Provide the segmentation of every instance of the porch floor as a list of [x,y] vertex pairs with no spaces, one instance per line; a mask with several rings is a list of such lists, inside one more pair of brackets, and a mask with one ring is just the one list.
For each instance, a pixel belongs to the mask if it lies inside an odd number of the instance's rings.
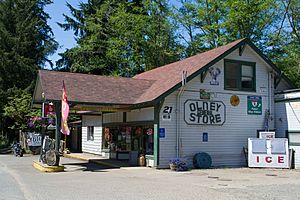
[[63,156],[65,157],[82,160],[98,164],[103,165],[114,168],[127,167],[131,167],[129,161],[127,160],[123,160],[109,159],[102,156],[93,154],[85,153],[71,153],[69,154],[64,154]]

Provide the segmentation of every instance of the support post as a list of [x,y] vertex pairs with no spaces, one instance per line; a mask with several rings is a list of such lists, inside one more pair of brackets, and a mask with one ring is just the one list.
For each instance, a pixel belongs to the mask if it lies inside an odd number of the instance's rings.
[[159,165],[159,145],[160,147],[159,140],[160,140],[159,133],[159,123],[160,111],[164,101],[162,101],[156,104],[155,103],[154,110],[154,167],[158,167]]
[[[59,155],[60,140],[60,136],[61,120],[61,103],[60,101],[56,101],[55,104],[56,121],[55,144],[55,150],[56,154]],[[59,156],[58,155],[57,157],[57,167],[59,164]]]

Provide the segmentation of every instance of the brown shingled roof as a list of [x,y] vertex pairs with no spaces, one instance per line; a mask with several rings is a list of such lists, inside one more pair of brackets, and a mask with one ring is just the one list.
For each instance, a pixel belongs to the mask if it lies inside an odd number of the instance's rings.
[[122,104],[134,104],[137,99],[151,86],[154,81],[133,79],[131,78],[127,78],[113,77],[74,73],[39,70],[39,78],[41,86],[47,100],[60,100],[62,95],[62,81],[64,80],[66,86],[68,101],[73,102],[87,103]]
[[[131,105],[154,101],[169,94],[173,91],[181,86],[182,72],[187,70],[188,81],[192,79],[201,72],[214,64],[236,49],[245,44],[249,45],[272,67],[280,73],[280,72],[273,63],[264,56],[262,54],[248,39],[241,39],[231,43],[191,57],[139,74],[132,78],[122,78],[83,74],[51,71],[39,71],[40,86],[36,87],[36,91],[45,93],[45,98],[49,100],[60,100],[62,93],[62,81],[64,80],[66,85],[68,100],[72,102],[103,104],[112,104],[119,105],[124,104]],[[34,102],[39,101],[35,99],[42,98],[37,96],[38,97],[34,97]]]
[[155,80],[154,84],[137,100],[137,103],[143,102],[150,101],[155,99],[175,86],[182,81],[182,72],[187,70],[187,77],[195,73],[201,69],[221,56],[228,51],[239,44],[245,41],[247,39],[241,39],[236,41],[235,41],[226,45],[196,55],[177,62],[176,62],[160,67],[154,69],[137,75],[133,77],[134,79]]

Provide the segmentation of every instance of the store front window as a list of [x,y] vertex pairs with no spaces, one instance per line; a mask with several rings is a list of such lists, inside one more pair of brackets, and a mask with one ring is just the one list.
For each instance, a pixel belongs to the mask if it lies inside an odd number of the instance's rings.
[[140,154],[153,155],[154,149],[154,141],[153,126],[149,125],[150,126],[122,126],[108,127],[104,128],[103,133],[103,148],[105,149],[109,149],[111,153],[112,152],[125,152],[136,151]]

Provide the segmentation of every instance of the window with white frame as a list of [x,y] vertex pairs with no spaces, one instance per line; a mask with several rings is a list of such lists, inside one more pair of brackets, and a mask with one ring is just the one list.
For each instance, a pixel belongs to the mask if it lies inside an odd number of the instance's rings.
[[88,126],[87,129],[87,141],[93,141],[94,139],[94,126]]

